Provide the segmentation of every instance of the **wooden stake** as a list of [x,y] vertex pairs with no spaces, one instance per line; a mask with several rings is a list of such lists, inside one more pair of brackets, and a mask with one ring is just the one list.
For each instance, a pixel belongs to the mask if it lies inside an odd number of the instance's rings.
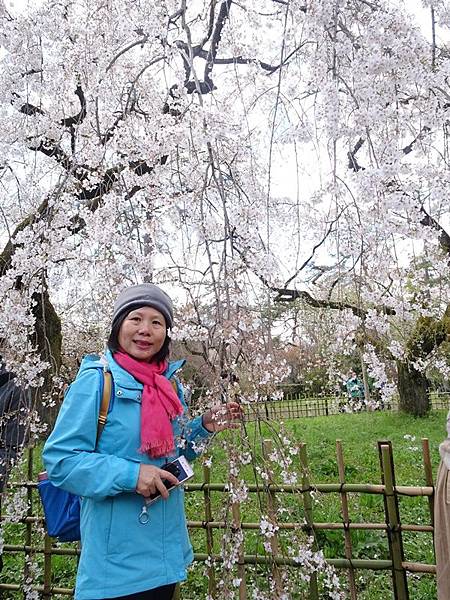
[[[211,495],[209,488],[205,487],[203,491],[204,496],[205,514],[205,522],[207,526],[212,520]],[[214,567],[212,563],[212,558],[211,559],[211,563],[208,567],[208,589],[209,595],[213,598],[215,598],[216,591],[216,587]],[[214,550],[213,529],[206,526],[205,530],[206,536],[206,545],[208,554],[212,557]],[[205,463],[203,466],[203,479],[205,484],[209,484],[211,477],[211,470]]]
[[404,557],[402,539],[400,528],[400,520],[397,496],[395,490],[395,477],[391,442],[378,442],[382,475],[382,480],[385,485],[384,501],[386,518],[389,547],[392,563],[392,574],[393,588],[395,600],[409,600],[408,584],[405,570],[403,566]]
[[[271,569],[272,575],[275,585],[276,598],[280,598],[283,593],[283,587],[280,569],[276,561],[279,554],[279,549],[278,536],[275,531],[274,534],[270,539],[271,552],[274,559]],[[269,521],[274,525],[278,525],[276,511],[276,498],[275,493],[269,489],[267,491],[267,509]],[[272,451],[272,440],[266,440],[263,441],[263,455],[266,460]]]
[[[350,567],[348,570],[348,576],[350,595],[351,600],[357,600],[357,595],[354,570],[351,564],[352,554],[352,546],[351,535],[349,527],[349,516],[347,495],[345,491],[340,493],[344,531],[345,556],[350,562]],[[345,470],[343,453],[342,442],[341,440],[336,440],[336,448],[338,468],[339,478],[339,482],[344,485],[345,482]]]
[[[309,535],[313,537],[313,550],[317,552],[317,543],[315,538],[315,534],[313,526],[313,509],[312,511],[313,502],[310,490],[309,473],[306,448],[306,444],[300,443],[300,452],[299,452],[302,471],[302,488],[306,491],[302,494],[303,500],[306,524],[309,529]],[[310,595],[309,600],[319,600],[318,584],[316,572],[311,575],[309,583],[310,591]]]

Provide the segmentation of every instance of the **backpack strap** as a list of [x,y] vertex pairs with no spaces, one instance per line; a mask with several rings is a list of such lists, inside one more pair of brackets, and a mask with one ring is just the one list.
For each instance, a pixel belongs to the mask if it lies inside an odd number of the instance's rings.
[[[98,419],[96,443],[97,444],[107,421],[107,417],[111,398],[112,390],[112,376],[110,372],[104,369],[102,370],[103,376],[103,389],[102,400]],[[176,395],[178,396],[178,386],[176,378],[174,376],[169,380],[171,384]]]
[[177,380],[173,375],[169,380],[172,386],[174,391],[178,398],[178,385]]
[[107,416],[110,403],[111,396],[112,390],[112,376],[110,372],[104,369],[102,370],[103,376],[103,389],[102,400],[98,420],[97,431],[96,446],[98,442],[102,432],[107,420]]

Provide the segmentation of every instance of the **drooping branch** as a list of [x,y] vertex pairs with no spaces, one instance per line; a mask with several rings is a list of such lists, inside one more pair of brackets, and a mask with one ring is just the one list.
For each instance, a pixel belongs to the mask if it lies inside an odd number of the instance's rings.
[[308,257],[296,271],[285,283],[285,288],[287,288],[291,282],[295,279],[302,270],[308,265],[315,255],[316,251],[323,245],[333,230],[334,225],[338,222],[341,216],[347,207],[344,207],[339,213],[336,218],[332,220],[327,229],[327,230],[321,240],[316,244],[314,246],[309,257]]

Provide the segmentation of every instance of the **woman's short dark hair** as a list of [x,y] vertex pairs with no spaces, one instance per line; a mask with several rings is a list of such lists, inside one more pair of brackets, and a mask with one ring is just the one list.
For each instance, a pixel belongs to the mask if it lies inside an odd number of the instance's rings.
[[[131,311],[128,310],[118,316],[113,323],[107,343],[108,347],[113,354],[120,349],[118,337],[120,329],[125,319]],[[170,352],[171,339],[167,333],[163,345],[159,351],[152,357],[151,362],[156,362],[154,363],[162,362],[168,359]],[[131,309],[135,311],[135,308]]]

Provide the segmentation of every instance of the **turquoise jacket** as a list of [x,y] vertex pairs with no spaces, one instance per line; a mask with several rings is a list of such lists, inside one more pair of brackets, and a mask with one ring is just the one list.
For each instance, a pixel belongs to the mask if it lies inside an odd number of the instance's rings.
[[[171,491],[168,500],[159,499],[148,507],[149,522],[141,525],[139,518],[143,505],[143,497],[135,492],[141,462],[159,466],[181,454],[193,461],[210,435],[202,424],[201,416],[189,421],[184,414],[173,422],[176,449],[174,455],[166,458],[154,459],[138,452],[140,441],[140,416],[142,385],[114,361],[109,351],[105,357],[87,356],[83,361],[77,376],[67,392],[54,428],[44,447],[43,458],[50,480],[57,486],[81,496],[81,555],[77,574],[75,600],[94,600],[132,594],[186,579],[186,569],[194,557],[187,531],[184,508],[184,493],[181,487]],[[112,372],[113,388],[107,422],[96,447],[97,423],[102,394],[103,380],[102,370],[105,366]],[[184,361],[170,364],[165,374],[169,379],[183,365]],[[178,395],[185,409],[183,391],[178,381]]]

